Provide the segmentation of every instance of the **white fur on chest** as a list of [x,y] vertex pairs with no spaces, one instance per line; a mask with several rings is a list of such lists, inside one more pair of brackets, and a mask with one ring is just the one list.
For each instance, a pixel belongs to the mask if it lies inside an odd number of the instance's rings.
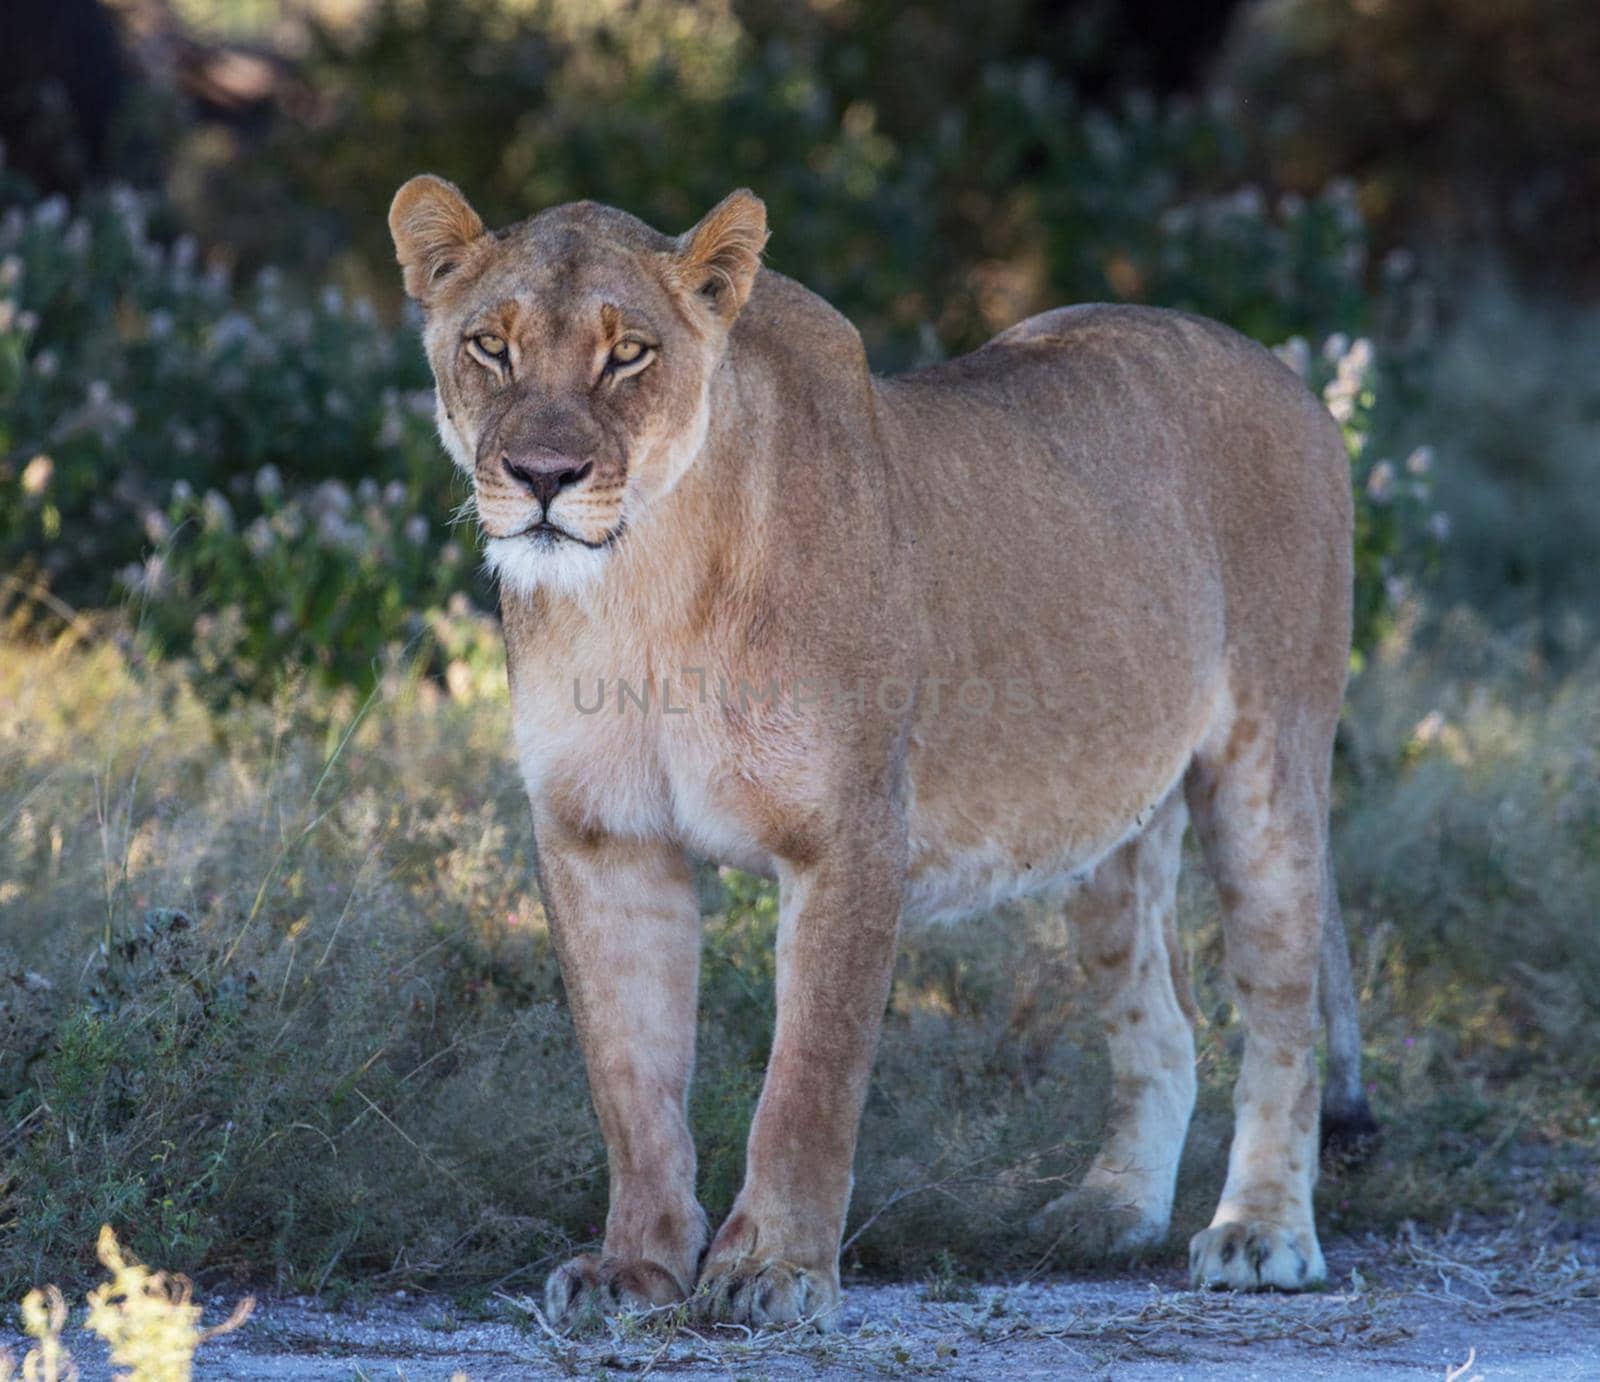
[[737,756],[715,707],[653,686],[647,704],[641,706],[643,679],[628,682],[633,694],[623,696],[615,681],[578,677],[561,686],[549,682],[518,690],[513,703],[514,738],[525,786],[535,803],[548,796],[577,814],[584,825],[627,839],[668,839],[705,858],[770,875],[774,862],[757,841],[752,824],[742,818],[735,784]]

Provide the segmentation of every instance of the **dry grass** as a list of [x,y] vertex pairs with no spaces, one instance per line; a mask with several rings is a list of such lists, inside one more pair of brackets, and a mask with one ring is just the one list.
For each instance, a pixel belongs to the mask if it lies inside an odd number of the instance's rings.
[[1552,1237],[1547,1226],[1519,1213],[1511,1222],[1492,1229],[1463,1227],[1458,1216],[1444,1230],[1431,1231],[1413,1224],[1404,1225],[1388,1252],[1396,1267],[1421,1282],[1410,1289],[1413,1296],[1478,1320],[1517,1315],[1552,1317],[1579,1307],[1600,1305],[1600,1259],[1592,1249],[1585,1254],[1571,1238]]
[[[1600,1303],[1600,1255],[1553,1239],[1548,1216],[1521,1215],[1497,1227],[1453,1223],[1439,1230],[1407,1223],[1394,1235],[1367,1234],[1359,1245],[1360,1267],[1339,1288],[1294,1297],[1195,1292],[1154,1283],[1142,1288],[1078,1289],[1065,1309],[1059,1295],[1022,1286],[973,1290],[960,1302],[907,1298],[903,1308],[879,1301],[863,1322],[836,1334],[805,1326],[763,1332],[693,1326],[687,1306],[668,1307],[601,1321],[574,1337],[556,1332],[530,1297],[503,1295],[512,1317],[522,1320],[540,1357],[564,1375],[585,1376],[607,1368],[639,1376],[705,1367],[736,1372],[788,1363],[846,1368],[860,1375],[901,1376],[928,1371],[979,1349],[1003,1373],[1009,1346],[1059,1345],[1092,1366],[1155,1360],[1181,1362],[1244,1349],[1260,1368],[1263,1348],[1278,1344],[1290,1351],[1265,1355],[1280,1367],[1315,1356],[1348,1358],[1393,1350],[1441,1320],[1475,1322],[1514,1316],[1566,1321],[1570,1330]],[[1450,1375],[1464,1379],[1471,1371],[1471,1357]]]
[[[0,647],[0,1277],[11,1289],[83,1275],[96,1228],[110,1221],[139,1256],[214,1280],[232,1275],[322,1294],[445,1283],[469,1299],[530,1288],[553,1258],[596,1237],[605,1210],[603,1159],[531,870],[526,805],[508,759],[504,699],[451,700],[420,686],[386,684],[369,706],[304,696],[214,717],[165,671],[131,667],[112,642],[85,635],[74,648]],[[1600,889],[1600,695],[1591,669],[1558,681],[1517,646],[1459,620],[1427,656],[1397,642],[1354,690],[1337,834],[1367,1018],[1369,1080],[1389,1137],[1371,1168],[1324,1177],[1319,1210],[1327,1230],[1357,1232],[1541,1202],[1572,1223],[1593,1219],[1598,1204],[1600,972],[1591,926]],[[1023,907],[980,923],[907,937],[865,1122],[845,1269],[959,1281],[1092,1261],[1029,1239],[1026,1220],[1080,1171],[1099,1128],[1107,1092],[1102,1047],[1080,1001],[1072,938],[1055,915]],[[771,1026],[773,894],[750,879],[708,872],[701,1068],[694,1095],[703,1199],[714,1217],[732,1201]],[[1210,891],[1192,870],[1182,899],[1200,976],[1202,1097],[1182,1174],[1172,1252],[1207,1216],[1220,1179],[1240,1030],[1218,979],[1219,941]]]

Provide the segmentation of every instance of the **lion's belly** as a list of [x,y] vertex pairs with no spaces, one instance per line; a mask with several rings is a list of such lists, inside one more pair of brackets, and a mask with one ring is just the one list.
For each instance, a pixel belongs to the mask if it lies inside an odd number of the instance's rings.
[[1057,895],[1086,878],[1103,858],[1142,829],[1162,801],[1179,786],[1189,760],[1186,754],[1155,772],[1139,773],[1115,805],[1061,799],[1042,801],[1037,794],[1019,794],[1008,801],[916,802],[910,814],[910,850],[905,913],[908,922],[934,922],[958,919],[1021,897]]
[[1098,697],[1043,714],[965,722],[937,716],[920,724],[911,739],[908,766],[909,869],[906,912],[909,920],[943,920],[985,910],[1015,897],[1058,892],[1087,876],[1101,859],[1142,829],[1171,792],[1178,789],[1199,743],[1227,703],[1221,677],[1184,675],[1175,668],[1172,680],[1152,682],[1161,693]]

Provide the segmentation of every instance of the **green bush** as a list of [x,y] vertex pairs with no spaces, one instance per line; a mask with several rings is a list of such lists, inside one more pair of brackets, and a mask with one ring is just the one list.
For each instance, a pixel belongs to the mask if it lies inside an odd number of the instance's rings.
[[[270,260],[310,243],[375,294],[395,292],[381,207],[412,173],[431,169],[457,181],[493,225],[519,219],[550,205],[586,197],[626,208],[667,231],[683,230],[735,185],[751,185],[769,205],[769,262],[823,294],[860,326],[876,365],[892,369],[968,348],[1027,313],[1077,300],[1138,299],[1212,314],[1265,341],[1372,329],[1376,307],[1366,281],[1366,231],[1347,185],[1274,203],[1251,185],[1253,161],[1239,113],[1221,98],[1202,103],[1130,97],[1108,111],[1087,106],[1044,61],[987,60],[970,89],[927,95],[942,107],[937,118],[906,120],[882,111],[862,73],[891,67],[874,45],[897,41],[888,27],[839,44],[772,16],[674,0],[611,8],[554,3],[511,8],[494,0],[381,0],[359,25],[311,25],[311,47],[297,74],[317,98],[269,132],[248,185],[220,164],[190,209],[218,234]],[[260,216],[262,195],[282,214]]]
[[1449,517],[1432,506],[1434,454],[1428,445],[1414,447],[1399,466],[1371,445],[1371,429],[1378,406],[1377,388],[1382,377],[1370,340],[1330,336],[1315,354],[1301,337],[1292,338],[1277,353],[1320,395],[1341,428],[1351,463],[1354,509],[1353,662],[1359,669],[1382,636],[1393,627],[1395,614],[1420,577],[1431,574],[1437,563],[1439,548],[1449,535]]
[[[451,173],[495,220],[584,195],[623,205],[670,229],[687,225],[733,183],[751,182],[767,200],[774,231],[768,262],[819,290],[857,320],[880,365],[910,364],[969,347],[1032,310],[1085,298],[1147,301],[1217,316],[1269,343],[1350,335],[1400,312],[1408,285],[1387,272],[1370,288],[1365,228],[1347,187],[1272,201],[1246,182],[1247,152],[1228,106],[1126,100],[1114,113],[1089,108],[1041,64],[990,64],[975,90],[931,127],[891,137],[832,47],[759,42],[731,12],[661,1],[629,9],[626,25],[546,6],[381,4],[362,26],[321,33],[302,70],[327,123],[281,122],[243,190],[277,187],[284,233],[285,254],[306,210],[338,218],[387,294],[396,282],[381,212],[392,187],[420,165]],[[190,660],[213,698],[264,694],[303,665],[318,680],[368,687],[396,656],[447,665],[434,633],[452,595],[490,596],[474,577],[473,534],[450,532],[446,516],[465,490],[430,433],[430,390],[412,319],[387,326],[361,301],[266,268],[242,291],[185,236],[152,235],[171,207],[124,189],[91,197],[77,210],[12,189],[0,239],[0,562],[73,604],[98,605],[133,592],[158,650]],[[1393,467],[1365,447],[1390,391],[1369,369],[1345,404],[1358,502],[1357,649],[1380,633],[1398,580],[1425,568],[1431,548],[1420,475],[1388,485]]]
[[270,465],[290,491],[338,477],[404,485],[409,507],[443,515],[449,482],[431,434],[429,380],[412,329],[379,326],[368,306],[264,272],[250,290],[237,293],[223,268],[203,264],[193,238],[158,239],[149,228],[161,205],[129,189],[116,189],[71,208],[59,198],[36,201],[15,189],[0,220],[0,564],[48,583],[57,595],[75,604],[99,605],[116,596],[112,575],[168,537],[162,518],[179,481],[197,494],[214,488],[236,505],[250,504],[252,476]]
[[277,470],[269,465],[256,472],[253,520],[239,528],[232,505],[215,489],[199,497],[180,481],[167,518],[151,517],[148,527],[175,535],[157,553],[123,572],[124,583],[140,600],[143,627],[159,649],[191,659],[205,689],[222,697],[234,691],[267,695],[289,675],[304,671],[321,684],[371,687],[386,666],[411,661],[433,665],[445,650],[437,636],[445,607],[466,616],[461,587],[469,581],[469,553],[458,540],[440,540],[435,524],[411,507],[409,487],[398,479],[382,487],[368,477],[352,488],[332,479],[295,495],[285,495]]

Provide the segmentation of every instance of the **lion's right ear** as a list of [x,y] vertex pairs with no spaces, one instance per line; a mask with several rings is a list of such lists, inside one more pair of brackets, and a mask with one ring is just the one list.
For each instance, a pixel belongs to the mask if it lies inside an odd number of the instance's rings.
[[405,290],[413,298],[425,304],[442,281],[459,266],[468,250],[486,232],[482,221],[455,186],[442,178],[426,174],[409,179],[397,192],[390,207],[388,223],[402,270]]
[[768,238],[765,204],[746,188],[730,194],[678,240],[678,249],[671,262],[671,275],[680,287],[727,323],[732,321],[747,301],[760,265],[762,251]]

